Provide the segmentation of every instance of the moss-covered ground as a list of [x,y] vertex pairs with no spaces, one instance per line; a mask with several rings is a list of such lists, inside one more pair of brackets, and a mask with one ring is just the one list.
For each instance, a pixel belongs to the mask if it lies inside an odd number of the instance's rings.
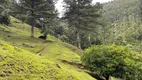
[[79,53],[80,55],[82,52],[82,51],[75,47],[71,45],[64,42],[62,42],[58,39],[50,35],[49,34],[47,40],[42,40],[37,37],[41,35],[39,30],[36,27],[35,30],[35,36],[34,38],[30,37],[30,30],[31,26],[26,24],[15,18],[11,17],[11,23],[9,26],[0,24],[0,80],[95,80],[94,78],[89,75],[82,69],[81,70],[80,59]]

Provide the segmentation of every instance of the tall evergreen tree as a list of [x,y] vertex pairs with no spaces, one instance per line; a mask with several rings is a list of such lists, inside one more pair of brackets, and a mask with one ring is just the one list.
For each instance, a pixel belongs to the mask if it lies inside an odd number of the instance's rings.
[[18,13],[22,14],[20,13],[21,11],[24,17],[25,15],[26,19],[28,19],[29,24],[30,24],[32,25],[31,30],[31,37],[34,37],[34,28],[36,20],[40,20],[42,18],[43,21],[44,19],[44,22],[50,22],[50,19],[51,21],[54,17],[55,9],[53,0],[18,0],[20,1],[16,4],[18,4],[17,8],[20,9],[20,12]]
[[63,18],[67,20],[69,24],[69,26],[73,28],[74,32],[76,32],[77,40],[77,44],[78,48],[81,48],[81,41],[80,36],[82,32],[87,31],[93,31],[94,28],[96,23],[98,24],[97,18],[101,16],[100,15],[99,10],[103,7],[100,4],[95,6],[91,5],[92,1],[93,0],[65,0],[63,1],[67,4],[65,5],[66,11]]

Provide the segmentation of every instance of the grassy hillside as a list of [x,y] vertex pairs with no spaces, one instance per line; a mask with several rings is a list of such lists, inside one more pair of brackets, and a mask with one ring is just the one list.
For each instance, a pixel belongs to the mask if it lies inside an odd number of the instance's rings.
[[35,31],[35,38],[30,37],[30,26],[12,17],[11,18],[11,23],[9,26],[3,25],[0,24],[0,80],[95,80],[91,76],[84,72],[85,71],[81,69],[80,58],[79,54],[83,53],[82,52],[82,51],[71,45],[66,43],[62,42],[56,38],[52,36],[48,35],[48,39],[47,40],[43,40],[36,38],[41,35],[39,30],[37,28]]

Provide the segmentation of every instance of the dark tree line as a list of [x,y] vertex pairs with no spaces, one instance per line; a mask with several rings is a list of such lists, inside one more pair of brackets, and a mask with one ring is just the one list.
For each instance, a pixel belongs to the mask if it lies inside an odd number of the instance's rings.
[[65,12],[62,18],[63,19],[59,19],[57,15],[58,15],[57,11],[55,10],[55,6],[56,2],[53,0],[19,0],[18,2],[15,0],[1,0],[0,7],[0,23],[6,24],[10,24],[9,14],[31,25],[31,36],[34,36],[34,27],[36,27],[40,29],[44,36],[47,36],[47,34],[51,34],[59,38],[64,41],[68,42],[78,47],[83,49],[88,47],[94,44],[98,45],[99,44],[109,44],[113,43],[120,44],[126,44],[127,42],[132,43],[135,39],[135,42],[140,41],[141,41],[142,30],[141,29],[141,24],[140,20],[142,13],[141,14],[142,10],[141,4],[142,4],[141,0],[129,0],[131,1],[125,0],[114,0],[114,1],[102,4],[98,3],[94,4],[92,4],[92,0],[66,0],[62,1],[65,3],[64,6]]
[[[98,39],[93,39],[95,33],[96,33],[99,26],[100,25],[102,25],[102,23],[100,19],[102,16],[102,4],[98,3],[97,3],[94,5],[92,5],[92,0],[64,0],[65,6],[64,4],[65,12],[62,18],[63,20],[63,21],[59,19],[57,15],[58,15],[57,11],[55,9],[55,3],[57,3],[53,0],[12,0],[2,0],[5,1],[5,4],[9,4],[10,5],[5,7],[10,7],[7,9],[10,9],[10,12],[7,12],[11,15],[21,20],[26,23],[30,24],[31,26],[31,36],[34,37],[34,27],[35,27],[39,28],[46,38],[47,34],[51,34],[59,38],[65,39],[62,41],[65,41],[73,44],[77,46],[79,47],[77,48],[85,48],[89,46],[96,41],[97,43]],[[66,25],[63,26],[61,25],[65,23]],[[9,2],[6,2],[7,1]]]

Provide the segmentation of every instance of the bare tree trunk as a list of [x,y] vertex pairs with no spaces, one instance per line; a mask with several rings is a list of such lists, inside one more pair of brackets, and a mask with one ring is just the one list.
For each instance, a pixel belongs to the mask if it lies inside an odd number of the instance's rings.
[[[77,28],[77,34],[76,32],[77,36],[77,45],[79,49],[81,49],[81,45],[80,36],[79,30]],[[78,9],[77,15],[78,13],[77,21],[78,19],[78,24],[75,26],[78,27],[80,26],[80,22],[79,17],[80,16],[79,9],[79,4],[80,4],[78,0],[77,7],[77,11]]]
[[[34,37],[34,11],[32,10],[31,13],[32,19],[32,23],[31,26],[32,24],[31,29],[31,37]],[[34,6],[34,0],[32,0],[32,7],[31,5],[32,9],[35,7]]]
[[32,24],[31,33],[31,37],[34,37],[34,26]]
[[105,78],[106,80],[110,80],[110,76],[108,75],[109,76],[105,76]]
[[79,31],[77,31],[77,45],[80,50],[81,48],[81,46],[80,35]]
[[91,45],[91,34],[88,35],[89,45]]

